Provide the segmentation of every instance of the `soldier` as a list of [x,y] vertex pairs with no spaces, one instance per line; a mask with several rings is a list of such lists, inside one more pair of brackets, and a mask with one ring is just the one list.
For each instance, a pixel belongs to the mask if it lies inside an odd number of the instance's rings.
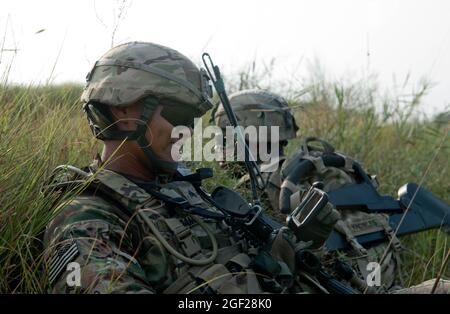
[[[395,235],[388,222],[388,215],[382,214],[366,213],[362,211],[350,208],[340,210],[341,218],[333,228],[344,237],[349,244],[350,250],[329,253],[324,250],[324,258],[328,260],[330,265],[334,265],[336,260],[343,260],[352,265],[360,278],[365,280],[374,267],[368,265],[374,262],[380,264],[381,285],[368,289],[364,282],[354,282],[360,290],[381,293],[392,291],[398,289],[403,286],[403,282],[400,256],[401,248],[400,240]],[[357,182],[358,178],[353,168],[353,160],[348,156],[335,151],[334,147],[325,141],[314,137],[307,137],[299,149],[286,159],[280,169],[281,188],[285,187],[291,189],[293,193],[290,197],[289,204],[284,209],[280,198],[280,210],[291,210],[303,199],[307,191],[314,182],[321,182],[323,190],[328,193],[337,189]],[[388,240],[392,242],[389,248],[387,242],[374,245],[368,248],[363,246],[357,240],[355,236],[376,231],[385,232]],[[304,160],[310,160],[315,167],[309,173],[305,173],[294,185],[290,185],[289,174]],[[341,166],[326,166],[322,158],[325,154],[334,154],[344,160]],[[376,190],[378,184],[374,176],[370,176],[371,182]],[[318,143],[321,145],[315,145],[311,143]]]
[[[272,161],[269,165],[276,167],[275,171],[261,172],[265,179],[265,190],[260,194],[264,205],[270,214],[280,221],[284,221],[287,213],[295,208],[301,201],[314,182],[322,182],[324,192],[329,192],[349,184],[355,183],[356,177],[352,168],[353,160],[347,156],[336,152],[333,146],[323,140],[312,137],[306,138],[304,144],[288,158],[283,153],[289,139],[295,138],[298,127],[286,100],[282,97],[266,90],[242,90],[229,96],[230,103],[234,110],[239,124],[244,127],[252,126],[279,126],[280,139],[279,146],[279,158]],[[388,223],[387,216],[382,214],[369,214],[356,210],[344,210],[340,212],[341,218],[336,224],[334,229],[345,237],[352,249],[342,252],[328,253],[323,245],[327,239],[328,232],[322,233],[321,228],[311,229],[313,233],[306,237],[315,241],[313,245],[329,263],[330,267],[334,267],[336,260],[343,261],[351,265],[357,272],[357,276],[352,278],[351,282],[361,291],[381,293],[397,290],[403,287],[400,254],[400,241],[394,234]],[[387,243],[384,243],[366,248],[359,244],[355,235],[374,230],[384,231],[393,244],[386,251]],[[288,182],[287,177],[302,160],[309,160],[313,162],[315,168],[309,173],[296,182]],[[381,286],[369,288],[364,282],[372,268],[368,268],[369,262],[379,262],[383,258],[380,266]],[[248,184],[248,176],[244,174],[242,163],[221,162],[221,166],[231,170],[239,179],[239,187],[244,183]],[[335,153],[345,159],[345,165],[341,167],[326,167],[321,160],[321,156],[325,153]],[[288,212],[280,213],[280,188],[289,184],[293,194],[289,202]],[[224,129],[229,124],[221,103],[213,114],[215,124]],[[266,140],[258,138],[258,145],[271,145]],[[407,289],[402,292],[431,291],[424,289]],[[267,168],[268,164],[258,161],[262,169]],[[377,182],[373,176],[373,184],[377,189]],[[311,145],[317,142],[321,145]]]
[[[190,126],[195,118],[204,114],[210,107],[211,90],[205,73],[184,56],[175,50],[151,43],[131,42],[111,49],[97,61],[87,77],[87,83],[81,98],[93,134],[104,143],[102,155],[91,166],[81,169],[70,166],[57,167],[48,186],[60,192],[76,190],[75,194],[55,209],[56,216],[47,227],[44,240],[50,290],[55,293],[204,293],[319,292],[325,289],[313,276],[304,273],[300,279],[295,255],[309,245],[306,238],[299,241],[285,228],[270,235],[270,240],[264,246],[245,229],[237,229],[222,207],[198,185],[202,177],[198,174],[184,175],[172,153],[175,140],[170,135],[176,125]],[[337,213],[328,203],[317,219],[331,229],[337,219]],[[67,269],[75,270],[68,278]]]
[[[263,145],[267,147],[268,152],[275,157],[268,161],[263,162],[260,158],[256,161],[261,165],[262,175],[265,181],[266,186],[264,191],[260,196],[262,202],[272,215],[283,223],[285,216],[279,214],[278,206],[279,202],[279,193],[281,184],[280,169],[286,157],[284,152],[289,140],[296,137],[296,133],[299,129],[287,101],[282,97],[266,90],[253,89],[240,91],[230,95],[229,99],[237,118],[239,125],[244,127],[255,126],[256,128],[278,126],[278,136],[276,146],[268,139],[272,139],[271,132],[264,137],[257,137],[256,146]],[[221,161],[220,166],[230,171],[239,179],[238,187],[242,190],[248,190],[249,181],[249,177],[246,173],[245,165],[241,162],[229,162]],[[213,117],[215,124],[221,128],[224,134],[226,134],[225,128],[229,125],[228,119],[221,103],[213,113]],[[278,148],[277,155],[270,151],[273,146]],[[225,136],[225,146],[229,144]],[[218,142],[218,148],[222,144]]]

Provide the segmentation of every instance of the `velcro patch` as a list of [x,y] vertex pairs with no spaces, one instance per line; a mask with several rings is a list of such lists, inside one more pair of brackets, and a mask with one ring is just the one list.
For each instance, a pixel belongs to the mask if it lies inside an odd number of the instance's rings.
[[73,240],[69,240],[71,241],[62,245],[57,249],[56,249],[54,253],[50,259],[49,268],[49,281],[51,285],[60,275],[66,268],[66,266],[78,256],[79,252],[76,242]]

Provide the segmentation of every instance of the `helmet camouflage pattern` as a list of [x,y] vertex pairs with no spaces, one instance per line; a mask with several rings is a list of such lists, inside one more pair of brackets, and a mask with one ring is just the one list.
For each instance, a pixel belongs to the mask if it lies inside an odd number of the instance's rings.
[[[251,126],[259,127],[260,126],[279,126],[280,141],[291,139],[295,137],[298,127],[288,105],[286,100],[280,96],[265,90],[252,89],[240,91],[230,95],[229,100],[240,126],[244,127]],[[215,124],[223,129],[230,124],[221,103],[214,115]],[[270,132],[270,127],[268,131]]]
[[[179,165],[175,162],[161,160],[153,151],[150,144],[145,136],[147,126],[157,105],[165,107],[172,107],[177,114],[190,118],[199,117],[212,107],[209,99],[212,95],[212,90],[209,84],[209,79],[204,69],[199,70],[189,59],[177,51],[170,48],[152,43],[142,42],[130,42],[112,48],[97,61],[87,76],[87,84],[81,96],[81,100],[92,131],[95,137],[102,140],[136,140],[141,148],[156,168],[173,170]],[[126,107],[139,103],[142,107],[141,116],[136,123],[137,127],[132,131],[119,130],[115,125],[108,107]]]
[[83,103],[96,102],[111,106],[128,106],[145,97],[151,95],[163,100],[167,100],[186,105],[203,113],[212,107],[209,101],[212,91],[207,79],[206,72],[197,68],[189,59],[177,51],[167,47],[147,42],[130,42],[112,48],[98,60],[87,76],[87,84],[80,99]]

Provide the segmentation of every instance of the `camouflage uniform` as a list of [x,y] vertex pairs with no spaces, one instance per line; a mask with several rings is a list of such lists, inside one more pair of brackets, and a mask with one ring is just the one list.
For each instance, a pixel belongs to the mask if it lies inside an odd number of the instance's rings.
[[[266,188],[259,196],[262,203],[267,211],[276,219],[281,222],[285,222],[285,217],[279,213],[278,206],[279,190],[282,182],[280,175],[281,166],[285,159],[283,150],[286,145],[288,140],[295,138],[298,127],[289,107],[286,100],[282,97],[266,90],[253,89],[251,90],[245,90],[234,93],[229,97],[230,103],[235,113],[239,125],[245,127],[249,126],[262,127],[279,126],[279,152],[278,157],[266,162],[258,161],[261,166],[261,173],[266,183]],[[234,174],[239,180],[237,187],[243,192],[248,191],[250,186],[249,177],[246,173],[245,165],[239,162],[234,162],[224,163],[220,164]],[[230,124],[221,103],[213,113],[214,123],[223,130]],[[267,139],[262,138],[258,138],[258,144],[265,145],[271,139],[270,128],[268,129]]]
[[[348,209],[340,210],[341,218],[334,227],[335,231],[343,235],[350,245],[351,250],[336,252],[327,257],[331,264],[337,258],[348,262],[357,270],[359,277],[365,279],[371,270],[366,269],[369,262],[379,262],[383,256],[387,247],[387,243],[379,244],[366,249],[356,240],[356,236],[369,232],[382,231],[386,233],[388,238],[392,240],[392,244],[380,266],[381,278],[381,286],[370,291],[375,292],[385,292],[402,286],[400,253],[401,247],[399,239],[393,235],[393,231],[388,222],[388,216],[383,214],[370,214],[357,210]],[[293,187],[295,192],[291,197],[291,210],[302,200],[307,191],[314,182],[322,182],[324,191],[329,192],[356,182],[352,166],[354,161],[349,157],[335,151],[331,145],[321,139],[313,138],[307,138],[302,146],[286,160],[281,170],[282,185],[286,184],[285,180],[287,175],[299,161],[306,160],[312,161],[315,169]],[[327,167],[321,161],[321,156],[325,153],[335,153],[345,158],[345,166],[341,168]],[[320,142],[323,147],[311,146],[309,142]],[[378,185],[374,179],[373,183],[376,189]]]
[[[159,160],[145,137],[146,126],[156,105],[169,106],[182,106],[181,115],[202,115],[209,107],[210,90],[203,71],[199,71],[186,57],[169,48],[149,43],[135,42],[114,47],[98,61],[87,77],[88,83],[82,95],[82,100],[93,134],[101,140],[135,140],[156,169],[161,170],[153,181],[146,182],[105,169],[100,161],[83,170],[70,166],[59,166],[47,186],[49,190],[74,196],[63,199],[55,211],[56,216],[47,227],[45,235],[45,253],[51,292],[57,293],[204,293],[319,292],[322,286],[309,276],[306,284],[300,280],[296,273],[294,244],[297,249],[308,246],[295,240],[288,231],[274,233],[272,241],[264,246],[231,227],[221,219],[217,207],[208,198],[208,194],[200,195],[199,188],[187,181],[173,181],[168,173],[177,167],[176,163]],[[116,127],[110,113],[104,106],[127,106],[140,101],[143,109],[135,131],[123,131]],[[71,265],[79,265],[81,285],[69,285],[67,269]],[[254,269],[258,258],[263,260],[262,265],[270,265],[270,271],[257,275]]]
[[[260,293],[262,290],[254,272],[249,268],[251,250],[245,240],[231,237],[229,229],[225,224],[212,220],[205,219],[208,229],[212,231],[217,242],[217,255],[214,260],[203,265],[190,265],[170,254],[146,222],[145,217],[152,221],[157,230],[172,247],[185,256],[197,260],[204,260],[211,256],[213,250],[213,244],[202,226],[189,214],[162,201],[145,190],[129,179],[115,172],[103,169],[99,171],[93,165],[86,181],[92,176],[96,180],[85,192],[64,206],[58,215],[48,226],[45,239],[50,269],[52,292],[59,293],[77,292],[94,293],[203,293],[208,289],[218,293]],[[203,209],[213,213],[218,211],[202,199],[191,184],[187,182],[174,182],[159,185],[158,192],[172,198],[181,198],[187,200],[190,206]],[[66,284],[65,267],[70,262],[77,262],[81,267],[81,287],[70,287]],[[76,178],[69,173],[62,173],[56,181],[61,186],[68,184]],[[66,252],[71,244],[75,246],[73,257],[57,258]],[[231,270],[239,272],[239,276],[232,276]],[[254,247],[254,254],[259,252]]]
[[[278,232],[269,246],[257,245],[216,217],[219,212],[216,207],[199,194],[198,188],[186,181],[170,181],[163,171],[151,182],[145,182],[105,169],[98,163],[82,170],[69,166],[58,167],[47,188],[71,194],[73,187],[76,191],[75,196],[63,201],[55,210],[56,216],[47,227],[45,235],[45,253],[51,292],[57,293],[203,293],[320,292],[324,289],[313,276],[298,276],[294,258],[294,248],[303,249],[308,245],[301,242],[294,243],[288,232]],[[112,49],[96,64],[88,76],[88,83],[82,97],[91,128],[98,139],[121,139],[136,140],[144,153],[157,169],[175,169],[176,165],[159,160],[142,134],[156,104],[167,106],[166,102],[186,108],[180,114],[192,113],[200,116],[210,107],[208,85],[203,74],[186,58],[172,49],[150,43],[129,43]],[[122,131],[114,127],[110,116],[103,106],[126,106],[140,101],[143,109],[136,131]],[[66,268],[75,262],[80,268],[80,285],[70,285]],[[255,260],[263,255],[266,265],[272,265],[271,271],[262,276],[255,272]],[[331,228],[335,221],[328,221]]]
[[[366,249],[357,242],[356,236],[365,232],[384,231],[391,240],[393,244],[387,252],[381,267],[381,287],[365,291],[372,293],[430,293],[434,281],[430,280],[414,287],[403,288],[400,254],[401,247],[399,239],[393,236],[393,232],[388,223],[387,216],[382,214],[369,214],[355,210],[340,210],[341,218],[336,224],[334,229],[346,238],[352,249],[329,254],[324,246],[316,252],[325,260],[331,272],[336,259],[342,260],[352,265],[360,279],[366,278],[368,271],[366,267],[369,262],[379,262],[385,252],[387,244],[383,243]],[[261,201],[268,213],[281,223],[285,222],[285,215],[279,212],[280,190],[291,167],[300,161],[306,159],[312,160],[317,168],[293,188],[296,192],[291,198],[291,211],[298,205],[313,182],[319,181],[323,183],[325,193],[355,182],[351,166],[352,160],[347,156],[342,155],[346,158],[346,166],[342,168],[328,167],[323,167],[318,160],[325,150],[335,152],[331,145],[317,138],[325,147],[320,148],[308,146],[307,142],[286,160],[281,149],[279,157],[270,164],[261,165],[261,169],[268,168],[277,170],[262,173],[266,183],[266,188],[260,194]],[[279,96],[266,91],[256,90],[248,90],[236,93],[230,96],[230,101],[239,122],[244,127],[249,125],[262,126],[278,125],[280,129],[280,140],[285,145],[287,140],[294,138],[297,127],[294,119],[285,100]],[[229,163],[224,166],[232,170],[239,179],[237,187],[244,192],[249,190],[250,181],[244,167],[238,163]],[[227,119],[221,106],[214,114],[215,123],[223,129],[227,124]],[[317,225],[317,235],[312,235],[316,242],[316,246],[325,242],[324,232],[320,232],[321,226]],[[449,282],[442,279],[435,293],[449,293]],[[352,280],[354,284],[361,290],[367,290],[361,280]],[[372,183],[377,187],[375,179]]]
[[[286,141],[295,137],[297,128],[294,117],[290,112],[287,102],[281,96],[262,90],[247,90],[230,95],[230,102],[235,112],[239,123],[245,127],[250,125],[265,126],[278,125],[280,129],[280,141]],[[385,230],[391,235],[392,231],[387,223],[387,217],[383,215],[368,214],[354,210],[340,211],[341,218],[336,225],[335,229],[347,238],[353,249],[349,252],[339,252],[339,256],[350,262],[359,272],[360,278],[365,278],[368,273],[366,266],[370,261],[378,261],[384,253],[385,244],[379,245],[368,250],[364,248],[356,241],[355,236],[370,229]],[[263,204],[274,218],[281,222],[285,222],[285,215],[279,212],[279,203],[280,189],[287,173],[282,174],[283,165],[288,163],[293,164],[307,158],[314,160],[322,156],[323,150],[306,149],[302,147],[289,158],[286,163],[282,150],[278,159],[272,161],[272,166],[277,170],[262,173],[266,181],[266,188],[260,195]],[[346,170],[330,167],[320,169],[317,162],[318,167],[308,177],[297,183],[292,201],[291,210],[299,204],[302,198],[313,182],[320,181],[324,183],[324,191],[328,192],[354,182],[351,166],[351,160],[347,157],[349,163]],[[399,249],[399,239],[394,238],[395,250],[389,251],[381,268],[383,287],[378,291],[385,291],[399,283],[394,279],[399,277],[400,268]],[[215,123],[223,129],[228,123],[221,105],[214,115]],[[240,178],[238,186],[248,189],[249,183],[247,174]],[[323,244],[326,239],[318,237],[316,242]],[[271,165],[260,165],[266,168]],[[326,143],[327,147],[332,146]]]

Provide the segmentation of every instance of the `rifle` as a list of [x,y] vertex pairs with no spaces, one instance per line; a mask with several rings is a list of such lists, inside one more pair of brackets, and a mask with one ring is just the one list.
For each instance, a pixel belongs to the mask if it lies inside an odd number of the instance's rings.
[[[261,246],[270,242],[273,237],[283,226],[278,224],[265,215],[259,201],[257,189],[264,190],[264,182],[257,164],[248,147],[229,101],[219,67],[215,65],[208,53],[203,53],[202,58],[207,72],[216,90],[231,124],[237,132],[239,144],[244,148],[246,168],[249,174],[252,191],[253,200],[250,204],[237,193],[225,187],[217,187],[209,197],[200,189],[201,195],[208,198],[225,216],[225,221],[236,230],[240,231],[247,240]],[[296,262],[299,268],[315,276],[319,281],[330,293],[347,294],[359,293],[342,283],[337,279],[325,272],[320,262],[313,254],[306,251],[297,251],[296,256]],[[328,199],[326,194],[313,186],[310,190],[306,199],[296,209],[288,222],[289,228],[295,233],[310,222],[325,205]]]
[[[389,196],[380,195],[374,186],[371,179],[363,169],[358,162],[354,161],[352,166],[355,174],[356,183],[339,188],[328,193],[329,202],[333,204],[337,210],[350,209],[357,210],[369,213],[384,213],[389,215],[389,226],[396,231],[396,235],[400,236],[440,227],[444,230],[450,226],[450,206],[430,192],[414,183],[408,183],[399,189],[399,200]],[[286,179],[294,185],[316,168],[310,160],[303,160],[290,171]],[[384,230],[355,235],[357,241],[364,246],[370,246],[380,242],[389,241],[389,237]],[[326,243],[326,247],[331,251],[351,248],[343,234],[333,231]],[[345,160],[342,156],[332,153],[328,153],[321,156],[324,166],[341,167],[345,166]],[[286,186],[280,190],[280,210],[287,210],[290,206],[290,197],[293,192]],[[280,224],[272,221],[274,227]]]
[[[367,174],[358,163],[354,161],[353,168],[358,178],[357,183],[345,186],[328,193],[329,202],[333,204],[336,209],[352,209],[364,211],[370,213],[385,213],[389,215],[389,226],[396,231],[396,235],[400,236],[436,228],[443,227],[444,231],[450,227],[450,206],[428,191],[414,183],[408,183],[399,189],[399,200],[389,196],[380,195],[373,185],[372,181]],[[237,126],[237,120],[229,102],[219,68],[213,63],[209,54],[204,53],[202,57],[204,64],[222,103],[230,122],[238,132],[238,139],[244,147],[246,154],[245,162],[250,178],[254,205],[259,206],[259,200],[256,189],[262,189],[259,182],[263,182],[259,168],[249,150],[241,131]],[[355,235],[358,242],[364,246],[370,246],[380,242],[389,241],[389,237],[384,230]],[[331,251],[351,248],[345,236],[333,230],[325,246]],[[301,176],[314,169],[313,162],[304,159],[286,178],[295,184]],[[325,166],[344,167],[345,159],[341,156],[334,154],[322,156]],[[290,196],[292,192],[286,187],[282,187],[280,194],[280,210],[286,209],[290,204]],[[280,229],[282,225],[266,216],[265,221],[274,229]],[[246,156],[251,156],[249,161]]]
[[[400,236],[435,228],[444,227],[444,231],[450,227],[450,206],[428,191],[414,183],[408,183],[399,189],[399,199],[397,200],[392,197],[380,195],[373,185],[372,181],[367,174],[358,163],[354,161],[353,168],[358,179],[357,183],[345,186],[328,193],[329,201],[338,209],[352,209],[364,211],[370,213],[385,213],[389,215],[389,226],[396,231],[396,235]],[[215,87],[230,122],[238,132],[238,139],[245,149],[246,155],[245,162],[250,178],[254,206],[259,206],[259,200],[256,189],[264,189],[259,183],[263,182],[259,168],[249,150],[241,131],[237,126],[237,120],[229,102],[218,66],[214,65],[209,54],[204,53],[202,58],[208,73]],[[369,233],[356,235],[357,240],[361,245],[370,246],[379,242],[388,241],[389,237],[384,230]],[[350,248],[343,234],[333,231],[326,243],[327,248],[331,251]],[[315,168],[310,160],[303,160],[289,175],[287,179],[295,184],[301,176]],[[325,166],[344,167],[345,159],[341,156],[334,154],[322,156]],[[282,187],[280,194],[280,211],[286,210],[290,203],[290,196],[292,192],[286,187]],[[271,228],[277,229],[283,226],[266,216]],[[251,156],[249,161],[246,156]]]
[[237,133],[237,138],[240,145],[244,148],[245,156],[245,164],[250,178],[253,201],[253,206],[260,206],[260,202],[257,189],[262,190],[265,188],[263,179],[259,168],[245,140],[241,127],[238,126],[237,119],[231,106],[226,92],[224,83],[218,66],[214,65],[213,61],[208,53],[203,53],[202,58],[204,64],[207,72],[215,88],[222,103],[224,109],[231,124]]
[[[373,186],[364,182],[364,183],[350,185],[329,193],[330,201],[338,208],[354,208],[362,210],[369,213],[389,213],[389,226],[394,230],[398,229],[396,233],[397,236],[402,236],[427,230],[439,228],[448,233],[450,224],[450,206],[424,188],[414,183],[407,183],[398,190],[399,197],[398,201],[389,196],[382,196],[375,190]],[[355,236],[358,242],[363,245],[369,246],[381,241],[386,241],[386,234],[383,230]],[[326,243],[327,248],[331,250],[349,249],[349,244],[341,234],[333,231]]]

